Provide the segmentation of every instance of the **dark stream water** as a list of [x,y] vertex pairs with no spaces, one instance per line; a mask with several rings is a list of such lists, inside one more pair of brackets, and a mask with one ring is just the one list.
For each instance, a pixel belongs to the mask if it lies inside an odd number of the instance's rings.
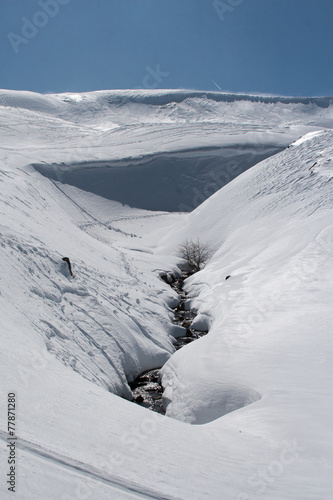
[[[196,315],[192,310],[187,307],[188,301],[187,293],[183,289],[185,279],[190,275],[184,271],[181,277],[176,278],[172,275],[162,275],[161,278],[168,283],[178,293],[180,301],[178,305],[174,310],[174,318],[173,323],[186,328],[186,333],[184,336],[175,338],[173,343],[177,350],[181,348],[185,345],[207,334],[207,331],[198,331],[190,327]],[[160,367],[146,372],[140,375],[136,380],[129,384],[133,393],[133,402],[158,413],[165,414],[165,410],[162,403],[162,397],[163,389],[160,383]]]

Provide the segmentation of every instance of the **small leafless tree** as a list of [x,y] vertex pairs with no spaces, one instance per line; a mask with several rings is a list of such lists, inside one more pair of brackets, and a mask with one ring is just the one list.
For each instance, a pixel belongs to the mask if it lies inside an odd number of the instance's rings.
[[208,260],[212,256],[213,252],[209,245],[200,241],[198,238],[196,241],[189,240],[185,240],[179,247],[179,252],[180,256],[184,259],[190,269],[192,273],[194,273],[200,270]]

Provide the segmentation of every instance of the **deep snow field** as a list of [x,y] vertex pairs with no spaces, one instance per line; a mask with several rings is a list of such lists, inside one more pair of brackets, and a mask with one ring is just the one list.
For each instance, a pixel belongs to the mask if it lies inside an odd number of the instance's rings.
[[[148,498],[182,500],[329,500],[333,495],[332,452],[332,291],[333,107],[331,98],[282,98],[181,91],[106,91],[83,94],[46,95],[0,90],[0,205],[1,245],[0,249],[1,399],[1,498],[14,498],[8,487],[7,393],[16,392],[17,477],[15,497],[21,500],[125,499]],[[172,341],[177,330],[172,321],[178,295],[159,277],[163,271],[180,272],[177,247],[185,240],[199,238],[215,251],[205,268],[185,281],[197,327],[210,333],[176,352]],[[129,383],[146,370],[160,366],[166,417],[132,403]],[[70,257],[75,277],[71,277],[63,257]]]

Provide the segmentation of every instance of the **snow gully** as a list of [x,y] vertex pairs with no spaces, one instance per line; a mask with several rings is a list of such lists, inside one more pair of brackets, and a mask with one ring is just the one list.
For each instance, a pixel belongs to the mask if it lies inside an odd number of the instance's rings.
[[[196,315],[194,311],[190,309],[187,292],[183,290],[185,280],[190,274],[184,271],[177,277],[172,273],[164,273],[160,276],[162,280],[169,284],[179,295],[179,301],[178,305],[174,310],[174,318],[173,323],[184,328],[185,335],[174,339],[174,345],[177,350],[189,343],[207,334],[209,331],[199,331],[190,327]],[[163,388],[160,383],[160,368],[145,372],[139,376],[136,380],[129,384],[133,393],[133,402],[153,411],[157,412],[161,414],[165,414],[165,409],[162,402]]]

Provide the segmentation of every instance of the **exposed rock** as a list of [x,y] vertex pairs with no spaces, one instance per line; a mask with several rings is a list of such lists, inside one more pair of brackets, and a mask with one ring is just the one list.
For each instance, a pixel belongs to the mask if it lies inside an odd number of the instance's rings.
[[[195,329],[192,325],[194,319],[196,315],[190,307],[191,301],[188,299],[187,294],[183,289],[183,285],[185,280],[190,274],[183,271],[181,275],[176,276],[171,273],[161,273],[160,278],[171,286],[178,294],[180,299],[174,310],[174,318],[170,333],[174,339],[173,343],[176,350],[206,334],[208,329],[208,319],[201,317],[201,321],[198,321],[199,328]],[[159,374],[159,369],[154,369],[140,375],[136,380],[129,384],[133,392],[133,402],[154,411],[164,414],[165,412],[162,400],[163,387],[160,385]]]

